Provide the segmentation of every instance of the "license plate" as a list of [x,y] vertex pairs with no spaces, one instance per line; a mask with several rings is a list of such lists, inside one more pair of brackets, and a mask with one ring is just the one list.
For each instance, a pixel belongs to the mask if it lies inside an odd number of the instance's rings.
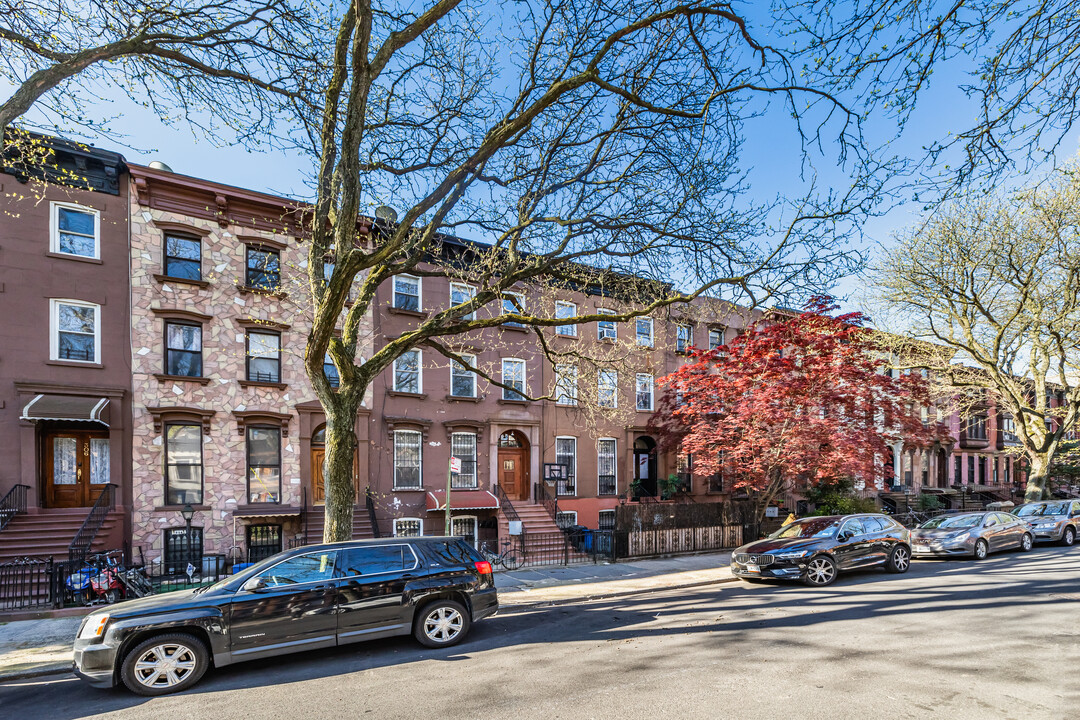
[[913,545],[914,550],[923,551],[928,550],[928,546],[924,545]]
[[759,566],[755,564],[748,564],[746,567],[746,571],[756,573],[760,572]]

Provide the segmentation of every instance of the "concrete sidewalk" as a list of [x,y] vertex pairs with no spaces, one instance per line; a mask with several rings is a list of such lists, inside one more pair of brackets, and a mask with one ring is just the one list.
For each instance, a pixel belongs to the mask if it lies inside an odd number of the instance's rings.
[[[729,553],[712,553],[630,562],[591,564],[562,567],[525,568],[517,571],[495,573],[496,585],[500,591],[501,612],[505,614],[545,605],[569,603],[709,584],[735,581],[728,568]],[[83,616],[0,622],[0,682],[36,676],[70,671],[72,656],[72,642]]]

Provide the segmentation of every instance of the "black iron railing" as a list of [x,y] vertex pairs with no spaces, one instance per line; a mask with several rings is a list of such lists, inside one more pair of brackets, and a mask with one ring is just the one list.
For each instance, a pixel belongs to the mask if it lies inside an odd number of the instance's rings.
[[370,487],[367,487],[365,495],[365,503],[368,514],[372,532],[374,538],[378,538],[382,537],[379,527],[375,510],[374,499],[373,494]]
[[576,480],[573,476],[566,478],[560,478],[555,481],[557,495],[562,496],[571,496],[576,495]]
[[613,495],[617,494],[617,484],[615,475],[598,475],[598,495]]
[[109,513],[114,509],[116,485],[108,482],[105,486],[92,507],[87,517],[69,546],[69,562],[83,562],[90,550],[98,532],[102,526]]
[[534,485],[534,501],[542,505],[554,521],[559,511],[557,497],[548,486],[546,482],[539,482]]
[[8,611],[51,607],[55,596],[54,573],[54,564],[52,558],[36,558],[27,557],[0,564],[0,610]]
[[506,516],[509,521],[513,521],[520,522],[520,517],[509,498],[505,494],[500,485],[494,485],[493,490],[502,511]]
[[21,484],[17,484],[8,491],[0,501],[0,530],[4,529],[15,515],[26,513],[27,509],[27,493],[29,486]]

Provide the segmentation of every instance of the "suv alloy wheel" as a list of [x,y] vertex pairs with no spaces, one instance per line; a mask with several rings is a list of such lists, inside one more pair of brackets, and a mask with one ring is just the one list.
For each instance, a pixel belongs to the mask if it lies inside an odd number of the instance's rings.
[[909,550],[905,545],[897,544],[893,548],[888,557],[885,564],[885,568],[887,572],[900,574],[906,572],[910,567],[911,554]]
[[134,693],[145,696],[158,696],[183,690],[195,684],[207,670],[209,663],[209,655],[204,644],[195,637],[185,634],[166,634],[152,637],[135,646],[125,657],[121,670],[121,675],[124,685]]
[[820,555],[811,559],[807,566],[804,577],[804,582],[809,585],[819,587],[828,585],[836,579],[837,575],[837,568],[834,560],[826,555]]
[[464,638],[470,629],[471,622],[468,611],[458,602],[440,598],[424,606],[416,615],[414,622],[414,637],[423,645],[434,648],[452,646]]

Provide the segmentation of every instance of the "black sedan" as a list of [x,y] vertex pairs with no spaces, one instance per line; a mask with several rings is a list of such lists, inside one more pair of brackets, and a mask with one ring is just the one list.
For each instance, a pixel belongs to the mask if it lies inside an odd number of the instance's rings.
[[810,586],[824,586],[834,582],[839,572],[880,566],[893,573],[904,573],[909,569],[911,556],[909,531],[887,516],[875,514],[811,517],[790,523],[763,539],[737,548],[731,556],[731,570],[734,575],[746,580],[777,579],[800,580]]

